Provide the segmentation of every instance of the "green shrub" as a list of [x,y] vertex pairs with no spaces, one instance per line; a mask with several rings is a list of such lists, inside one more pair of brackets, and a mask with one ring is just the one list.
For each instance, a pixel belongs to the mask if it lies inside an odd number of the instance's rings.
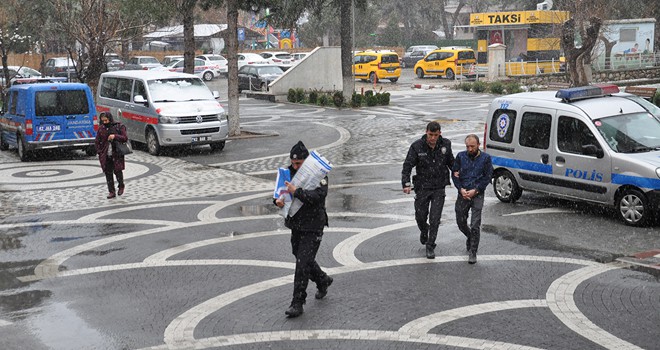
[[301,88],[297,88],[295,91],[295,96],[296,102],[301,103],[304,101],[305,97],[305,93],[303,89]]
[[389,105],[390,99],[390,93],[388,92],[384,92],[376,95],[379,96],[378,100],[380,105]]
[[652,100],[655,105],[660,107],[660,92],[656,92],[656,93],[652,99]]
[[519,93],[523,91],[523,90],[519,84],[518,82],[510,82],[505,85],[505,87],[506,93],[509,94]]
[[492,82],[489,87],[489,91],[494,94],[502,94],[504,91],[504,86],[501,82],[498,81]]
[[[378,103],[378,98],[374,95],[373,94],[366,97],[367,104],[367,106],[376,106]],[[366,94],[364,95],[366,96]]]
[[287,101],[290,102],[295,103],[296,101],[296,91],[292,88],[291,87],[288,91],[287,97]]
[[353,92],[351,99],[351,107],[355,108],[361,106],[363,102],[363,98],[364,96],[356,92]]
[[316,104],[318,100],[319,95],[318,91],[314,90],[310,92],[308,96],[309,103],[314,104]]
[[464,91],[471,91],[472,87],[472,83],[468,82],[462,82],[456,86],[456,89]]
[[318,101],[319,105],[323,106],[327,106],[329,103],[329,97],[327,94],[323,93],[319,96]]
[[472,84],[472,91],[479,93],[483,92],[485,91],[487,87],[486,83],[485,83],[481,81],[477,81]]
[[374,95],[374,91],[372,90],[368,90],[366,91],[365,91],[364,95],[367,99],[369,96],[373,96]]
[[336,107],[341,107],[344,103],[344,99],[343,92],[341,91],[335,91],[333,94],[333,102]]

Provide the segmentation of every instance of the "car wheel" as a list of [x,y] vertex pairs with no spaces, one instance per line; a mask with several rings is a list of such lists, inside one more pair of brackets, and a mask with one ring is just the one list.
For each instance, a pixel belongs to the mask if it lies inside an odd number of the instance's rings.
[[26,150],[24,141],[22,136],[19,135],[17,139],[17,145],[18,153],[20,160],[24,162],[28,160],[29,160],[29,152]]
[[146,140],[148,151],[149,153],[155,156],[159,155],[161,148],[158,138],[155,131],[151,129],[147,130]]
[[212,151],[220,151],[224,149],[225,145],[225,141],[220,142],[212,143],[210,145]]
[[503,202],[508,203],[512,203],[518,200],[522,194],[522,190],[517,183],[514,176],[508,171],[501,171],[495,175],[493,182],[494,191],[498,199]]
[[211,81],[214,77],[213,73],[208,71],[203,74],[203,79],[206,81]]
[[450,80],[453,80],[455,77],[454,71],[451,69],[447,69],[445,75],[446,78]]
[[373,72],[369,74],[369,82],[373,84],[378,82],[378,80],[377,75]]
[[5,151],[9,149],[9,144],[7,143],[5,139],[4,133],[0,128],[0,150]]
[[417,68],[416,73],[417,77],[421,79],[422,78],[424,78],[424,72],[422,68]]
[[616,208],[620,218],[624,221],[625,224],[632,226],[644,226],[648,221],[651,214],[650,211],[650,207],[646,196],[640,191],[634,188],[624,189],[617,199],[616,204]]
[[86,156],[93,156],[97,154],[95,146],[90,146],[85,149]]
[[391,78],[389,79],[392,83],[396,83],[398,80],[398,78]]

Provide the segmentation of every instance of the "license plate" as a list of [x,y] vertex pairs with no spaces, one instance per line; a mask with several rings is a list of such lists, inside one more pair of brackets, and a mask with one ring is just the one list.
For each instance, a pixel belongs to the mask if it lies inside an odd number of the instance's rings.
[[192,142],[196,142],[209,141],[211,140],[211,137],[209,136],[203,136],[201,137],[194,137],[192,138]]
[[387,68],[386,71],[390,73],[394,72],[396,70],[392,68]]
[[61,126],[59,125],[41,125],[37,126],[37,131],[40,132],[52,132],[61,131]]
[[283,64],[290,64],[291,62],[287,60],[283,61]]

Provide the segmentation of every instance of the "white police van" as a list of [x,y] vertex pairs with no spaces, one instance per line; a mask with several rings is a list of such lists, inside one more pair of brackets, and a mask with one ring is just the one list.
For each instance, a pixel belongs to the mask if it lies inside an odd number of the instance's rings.
[[519,93],[495,98],[490,106],[484,138],[484,149],[491,155],[494,169],[493,183],[496,196],[503,202],[513,202],[520,198],[523,190],[530,190],[567,198],[597,203],[613,207],[626,225],[643,226],[660,213],[660,109],[639,97],[620,92],[616,85],[599,85],[552,91]]

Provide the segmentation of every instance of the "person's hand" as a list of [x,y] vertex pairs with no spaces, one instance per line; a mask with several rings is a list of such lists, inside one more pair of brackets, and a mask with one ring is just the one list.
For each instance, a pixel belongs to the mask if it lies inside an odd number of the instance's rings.
[[454,177],[458,178],[459,176],[459,171],[455,171],[453,174]]
[[410,194],[411,190],[411,187],[405,187],[404,186],[403,191],[405,194]]
[[285,181],[285,184],[287,188],[287,191],[292,194],[297,190],[297,187],[291,183],[287,181]]
[[461,188],[460,191],[460,195],[461,195],[463,199],[470,199],[470,197],[468,195],[468,191],[463,188]]
[[108,136],[108,140],[110,141],[114,140],[115,136],[115,134],[111,134]]
[[284,201],[280,198],[281,199],[277,199],[275,203],[279,208],[283,208],[284,206]]

